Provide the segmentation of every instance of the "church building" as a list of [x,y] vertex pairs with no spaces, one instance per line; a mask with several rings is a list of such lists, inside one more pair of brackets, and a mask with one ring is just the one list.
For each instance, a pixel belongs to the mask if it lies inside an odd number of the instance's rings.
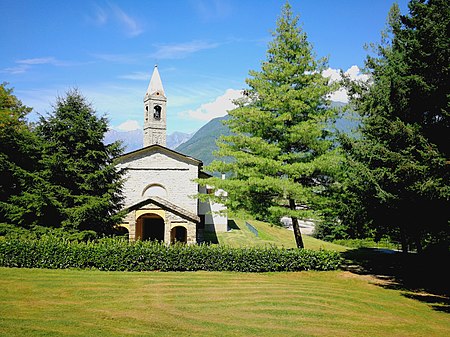
[[127,214],[122,225],[128,230],[130,240],[157,240],[167,243],[182,242],[190,244],[194,244],[202,241],[204,231],[225,232],[228,228],[228,220],[225,214],[226,209],[223,205],[212,202],[201,202],[196,196],[200,193],[224,193],[200,185],[194,180],[210,176],[202,170],[202,161],[172,150],[166,147],[167,100],[157,66],[155,66],[147,91],[144,97],[144,131],[143,148],[124,154],[117,159],[119,169],[126,169],[123,191],[125,198],[125,209]]

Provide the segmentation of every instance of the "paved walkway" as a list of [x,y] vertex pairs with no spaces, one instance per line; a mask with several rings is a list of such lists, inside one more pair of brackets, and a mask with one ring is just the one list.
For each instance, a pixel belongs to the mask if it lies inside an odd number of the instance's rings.
[[[308,235],[312,235],[313,232],[315,228],[315,224],[311,221],[298,220],[300,228],[302,234]],[[293,230],[292,223],[292,219],[287,217],[283,217],[282,219],[281,217],[281,221],[286,228],[290,230]]]

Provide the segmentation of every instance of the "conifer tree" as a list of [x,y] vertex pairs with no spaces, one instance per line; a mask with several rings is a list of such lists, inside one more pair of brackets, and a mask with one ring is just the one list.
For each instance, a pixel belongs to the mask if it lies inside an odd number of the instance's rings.
[[[364,211],[366,218],[357,220],[368,222],[379,235],[386,234],[395,240],[401,240],[404,252],[412,241],[420,252],[422,244],[441,240],[448,243],[450,236],[448,210],[450,197],[449,152],[448,136],[450,131],[449,119],[450,95],[449,77],[450,59],[450,3],[444,0],[414,0],[409,3],[410,15],[401,15],[397,5],[393,6],[389,14],[387,30],[383,34],[382,42],[375,46],[376,55],[367,57],[366,68],[371,77],[371,83],[352,83],[350,88],[353,95],[352,104],[362,117],[361,138],[354,140],[344,137],[342,143],[348,156],[346,171],[348,176],[346,182],[348,198],[357,199],[359,208],[359,215]],[[357,212],[346,212],[343,217]],[[350,217],[348,221],[356,221]]]
[[[23,105],[12,93],[12,89],[7,88],[6,82],[0,85],[0,173],[1,177],[0,186],[0,200],[3,202],[7,201],[9,197],[17,191],[18,178],[15,174],[19,167],[27,169],[32,165],[31,153],[28,153],[26,146],[30,143],[31,133],[25,121],[25,117],[32,109]],[[4,215],[0,217],[5,219]]]
[[44,142],[43,154],[41,162],[43,169],[42,174],[47,181],[58,188],[60,205],[50,212],[47,221],[55,225],[62,224],[64,228],[80,230],[92,230],[102,233],[111,232],[113,226],[119,222],[120,217],[117,213],[121,207],[122,200],[121,189],[123,172],[117,170],[114,164],[114,158],[122,153],[121,145],[117,142],[107,145],[103,143],[104,135],[109,127],[105,117],[97,117],[92,107],[77,90],[71,90],[63,97],[59,97],[56,102],[53,113],[46,117],[42,117],[37,127],[37,132]]
[[216,156],[231,159],[227,161],[214,161],[208,169],[213,172],[230,172],[230,178],[223,180],[213,177],[201,182],[227,191],[228,195],[223,201],[232,209],[243,209],[260,218],[279,225],[281,216],[291,216],[297,246],[303,249],[303,242],[299,226],[298,218],[320,217],[317,207],[322,203],[327,186],[332,183],[331,176],[339,160],[329,130],[329,122],[335,112],[328,107],[327,95],[334,90],[322,75],[326,65],[326,59],[316,60],[311,44],[307,40],[306,33],[298,26],[298,17],[293,15],[290,4],[286,3],[278,20],[276,29],[273,33],[273,40],[269,43],[266,60],[262,62],[260,71],[250,71],[246,82],[249,88],[244,91],[244,98],[237,101],[238,108],[228,112],[231,117],[227,123],[234,134],[222,138],[218,143],[219,149]]
[[40,175],[41,167],[40,163],[42,148],[42,143],[33,131],[31,125],[27,122],[26,117],[33,109],[23,105],[21,101],[14,96],[11,89],[7,88],[6,84],[1,84],[0,89],[0,209],[0,222],[6,222],[13,225],[29,228],[35,225],[42,225],[49,210],[55,207],[60,203],[55,197],[54,190],[50,184]]

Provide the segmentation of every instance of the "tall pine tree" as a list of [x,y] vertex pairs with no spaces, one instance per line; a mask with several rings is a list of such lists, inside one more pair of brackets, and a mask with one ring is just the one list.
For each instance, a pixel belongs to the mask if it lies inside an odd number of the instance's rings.
[[352,104],[362,117],[361,138],[354,140],[344,137],[343,144],[348,156],[346,171],[348,175],[346,183],[348,196],[358,200],[359,214],[363,208],[366,218],[357,220],[369,222],[379,235],[386,234],[401,241],[404,252],[408,250],[408,246],[412,241],[420,252],[423,244],[439,240],[448,241],[450,236],[448,211],[450,196],[449,171],[449,133],[450,83],[449,79],[450,59],[450,3],[444,0],[414,0],[409,3],[410,14],[401,16],[397,5],[393,6],[389,14],[388,27],[380,44],[375,46],[376,55],[367,57],[366,68],[371,77],[371,83],[352,84],[350,88],[353,95]]
[[43,156],[41,162],[44,169],[42,173],[46,180],[58,188],[60,206],[49,212],[48,222],[58,226],[60,222],[64,228],[82,230],[92,230],[103,233],[111,232],[114,225],[118,223],[120,219],[118,212],[122,204],[121,186],[123,172],[117,170],[114,164],[114,158],[122,153],[122,148],[118,142],[107,145],[103,143],[104,135],[109,127],[105,117],[97,117],[95,111],[82,95],[76,89],[67,93],[65,97],[58,97],[53,113],[46,118],[42,117],[37,127],[37,132],[44,142]]
[[326,97],[334,89],[322,75],[326,65],[326,59],[316,60],[311,44],[307,40],[306,33],[298,26],[298,17],[293,15],[290,4],[286,3],[278,20],[273,39],[268,45],[267,58],[261,65],[261,71],[250,71],[250,77],[246,81],[249,87],[244,91],[245,97],[237,101],[238,108],[229,112],[231,118],[227,123],[234,135],[221,138],[216,156],[232,159],[228,161],[214,161],[208,169],[211,171],[232,173],[230,179],[223,180],[212,178],[202,182],[228,191],[228,195],[224,202],[232,209],[243,209],[262,219],[278,224],[282,216],[291,216],[297,247],[304,248],[298,218],[320,217],[317,207],[323,202],[324,193],[328,185],[332,183],[331,176],[339,161],[329,130],[329,123],[334,114],[333,110],[328,108],[329,103]]

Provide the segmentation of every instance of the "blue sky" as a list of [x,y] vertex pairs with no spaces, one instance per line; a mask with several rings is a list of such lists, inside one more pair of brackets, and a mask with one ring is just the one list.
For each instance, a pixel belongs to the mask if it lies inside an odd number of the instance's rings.
[[[44,114],[51,111],[56,98],[75,86],[91,102],[98,113],[107,115],[113,128],[126,130],[143,124],[143,98],[155,64],[157,63],[168,100],[168,134],[175,131],[194,132],[211,118],[224,113],[230,106],[229,100],[245,87],[245,80],[249,70],[258,70],[267,48],[284,0],[202,0],[64,1],[49,0],[43,1],[1,0],[0,41],[0,82],[8,81],[17,97],[36,110],[29,118],[36,119],[36,113]],[[291,0],[291,4],[318,56],[328,56],[330,71],[341,68],[345,71],[355,65],[362,68],[366,53],[362,46],[369,42],[378,42],[393,0]],[[407,0],[399,0],[401,12],[407,12]]]

